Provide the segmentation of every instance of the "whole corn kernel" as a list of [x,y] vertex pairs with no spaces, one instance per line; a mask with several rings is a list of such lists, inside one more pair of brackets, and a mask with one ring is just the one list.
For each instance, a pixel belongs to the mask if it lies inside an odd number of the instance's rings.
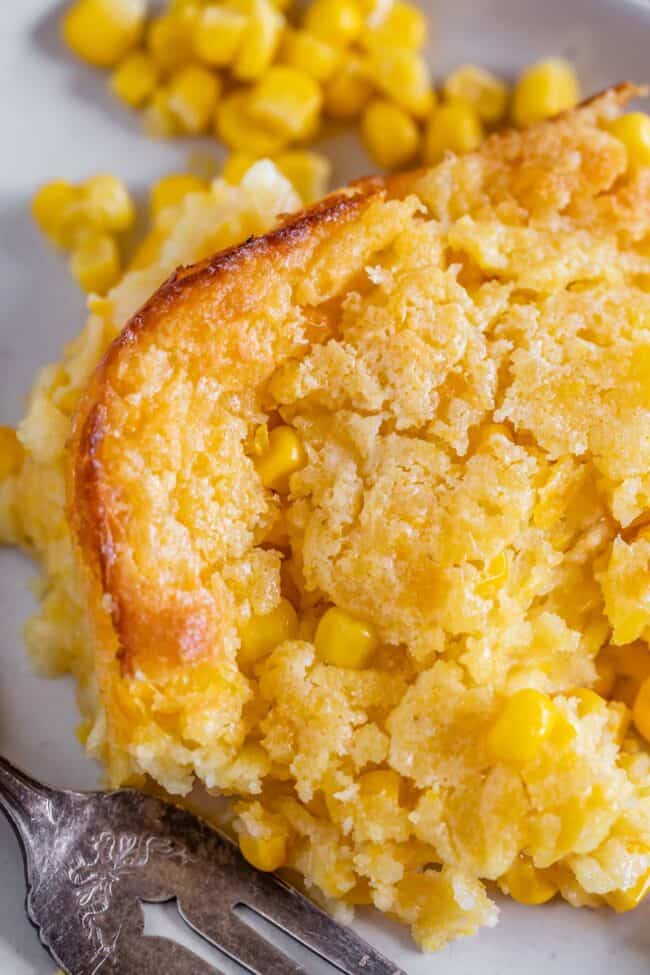
[[308,205],[323,197],[327,191],[331,171],[331,164],[327,158],[315,152],[301,151],[288,151],[277,156],[274,161],[282,173],[292,184],[303,202]]
[[318,82],[324,82],[331,78],[340,62],[341,56],[339,50],[328,42],[305,30],[287,30],[283,38],[279,56],[281,61],[286,64],[310,75]]
[[199,65],[190,65],[177,71],[169,80],[167,88],[169,109],[177,119],[183,131],[192,134],[199,134],[206,131],[210,126],[221,87],[220,79],[210,70]]
[[514,89],[512,101],[512,118],[516,125],[523,126],[552,117],[575,106],[580,98],[578,80],[571,65],[562,59],[554,58],[538,62],[524,71],[517,81]]
[[576,688],[570,692],[570,696],[576,698],[578,702],[578,714],[581,718],[593,713],[598,713],[603,711],[607,706],[605,700],[597,693],[591,689],[587,688]]
[[360,43],[366,47],[375,46],[392,46],[397,43],[402,47],[418,50],[425,44],[427,37],[427,22],[425,17],[418,8],[402,0],[394,0],[381,21],[377,24],[364,28],[359,39]]
[[531,761],[536,757],[541,747],[550,735],[557,716],[556,709],[548,696],[534,689],[522,689],[508,699],[501,713],[489,730],[486,741],[488,755],[491,761],[517,765]]
[[489,598],[499,591],[508,580],[510,566],[507,553],[504,549],[488,563],[482,578],[476,586],[476,593],[483,598]]
[[632,711],[632,719],[637,730],[646,741],[650,742],[650,678],[646,678],[641,685],[634,701]]
[[144,104],[154,92],[159,76],[158,66],[152,56],[143,51],[139,51],[130,55],[119,64],[111,76],[110,83],[110,89],[115,96],[130,107],[137,108]]
[[475,109],[467,101],[455,100],[446,103],[435,109],[430,118],[424,138],[423,153],[425,162],[431,164],[439,162],[449,150],[459,155],[475,150],[483,142],[484,134],[482,123]]
[[361,121],[361,132],[364,144],[369,155],[376,164],[386,169],[390,169],[402,166],[409,162],[417,153],[419,141],[419,134],[417,126],[412,117],[396,104],[384,99],[372,99],[364,110]]
[[316,630],[314,641],[317,654],[324,663],[344,668],[363,669],[380,643],[373,625],[366,622],[337,607],[331,607],[321,617]]
[[148,28],[146,40],[147,48],[162,73],[168,74],[191,62],[194,58],[194,32],[196,20],[196,13],[193,7],[163,14],[153,19]]
[[90,235],[72,251],[69,264],[71,273],[82,289],[88,293],[93,292],[104,294],[117,282],[120,276],[120,260],[116,240],[108,234]]
[[178,120],[169,107],[168,91],[164,88],[157,88],[144,113],[144,129],[149,136],[155,138],[169,138],[179,135],[181,131]]
[[485,123],[493,124],[501,120],[506,114],[508,102],[508,86],[493,74],[478,66],[471,64],[460,66],[444,80],[443,89],[445,97],[450,100],[461,99],[470,104]]
[[499,438],[504,438],[513,443],[513,437],[512,432],[506,424],[490,422],[483,425],[478,431],[475,443],[475,449],[478,451],[490,451],[494,448],[495,442]]
[[643,874],[636,883],[628,889],[611,892],[605,895],[605,899],[609,906],[613,908],[616,913],[623,913],[632,910],[637,907],[650,891],[650,870]]
[[0,426],[0,481],[5,479],[17,473],[20,469],[22,465],[24,456],[24,449],[21,443],[18,439],[16,432],[13,428],[6,426]]
[[283,493],[287,493],[289,489],[288,480],[291,475],[303,467],[306,462],[306,454],[299,436],[290,426],[280,425],[269,432],[269,448],[261,455],[255,459],[255,466],[264,486]]
[[165,210],[170,207],[178,206],[189,193],[205,192],[207,188],[207,183],[199,177],[190,173],[172,173],[161,178],[153,185],[150,191],[150,211],[154,221]]
[[401,784],[401,776],[393,769],[369,771],[360,776],[358,782],[360,799],[373,799],[379,797],[399,803]]
[[241,852],[248,862],[252,864],[256,869],[266,872],[273,872],[285,864],[287,852],[287,838],[285,833],[277,833],[267,836],[252,836],[247,833],[241,833],[238,838]]
[[221,99],[217,106],[215,118],[215,126],[217,134],[232,151],[249,153],[258,158],[274,156],[286,146],[286,137],[278,132],[273,132],[252,120],[249,110],[250,93],[246,91],[236,91]]
[[81,187],[84,202],[87,209],[90,224],[96,229],[113,233],[124,232],[132,227],[136,216],[134,203],[123,181],[111,174],[98,174],[85,181]]
[[240,662],[250,665],[269,653],[278,645],[296,635],[298,630],[298,619],[294,608],[287,599],[282,598],[276,608],[267,614],[252,617],[244,623],[240,630],[241,643],[239,653]]
[[128,266],[130,270],[137,270],[145,268],[157,261],[160,255],[163,243],[167,236],[166,231],[161,231],[160,227],[154,227],[139,244]]
[[368,54],[366,64],[367,77],[381,92],[417,118],[425,118],[431,111],[435,101],[428,64],[420,54],[407,48],[383,47],[372,48]]
[[97,67],[112,67],[124,58],[137,44],[142,33],[146,11],[146,0],[77,0],[67,9],[62,22],[62,34],[64,42],[79,58]]
[[347,121],[357,118],[361,113],[373,94],[373,87],[365,76],[361,63],[353,57],[346,57],[341,67],[324,87],[324,108],[325,114],[334,119]]
[[638,167],[650,166],[650,115],[640,112],[632,112],[620,116],[609,123],[608,130],[623,142],[627,151],[629,166],[634,169]]
[[511,867],[498,881],[500,887],[514,899],[520,903],[528,905],[539,905],[547,902],[555,896],[558,890],[549,871],[537,869],[527,857],[520,855],[515,861]]
[[226,6],[211,4],[202,10],[194,28],[193,40],[195,53],[203,61],[213,66],[224,67],[232,62],[242,41],[247,22],[245,15],[239,11]]
[[311,76],[297,69],[284,65],[273,65],[264,75],[251,91],[248,104],[250,117],[257,123],[290,139],[304,139],[314,132],[322,105],[322,95],[320,86]]
[[343,46],[351,43],[357,39],[363,30],[364,22],[363,16],[360,6],[356,0],[314,0],[307,8],[304,20],[304,26],[306,30],[324,39],[332,44]]
[[270,66],[277,51],[285,24],[285,19],[269,0],[251,0],[243,6],[248,13],[247,24],[242,36],[241,42],[231,68],[233,76],[240,81],[253,81],[259,79]]
[[238,185],[245,174],[256,161],[258,158],[255,154],[242,151],[230,153],[224,164],[221,173],[222,178],[232,185]]
[[31,207],[32,215],[40,230],[44,233],[56,240],[64,227],[71,211],[78,211],[81,198],[81,192],[79,188],[63,180],[56,180],[48,183],[39,188],[32,200]]

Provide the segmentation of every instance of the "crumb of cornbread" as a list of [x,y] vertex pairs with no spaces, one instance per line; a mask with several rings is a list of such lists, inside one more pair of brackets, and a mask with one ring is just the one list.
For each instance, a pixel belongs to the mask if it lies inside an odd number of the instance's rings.
[[[260,842],[279,835],[286,841],[287,862],[327,897],[374,905],[409,924],[427,950],[497,920],[484,883],[505,878],[523,854],[574,905],[596,906],[635,886],[650,868],[650,771],[647,750],[626,721],[625,706],[613,702],[583,713],[572,690],[596,682],[595,657],[609,642],[647,641],[650,625],[649,540],[632,528],[650,509],[650,255],[650,169],[625,176],[625,150],[600,124],[611,105],[607,100],[561,121],[493,139],[478,154],[448,160],[410,185],[406,200],[372,204],[361,221],[370,239],[355,281],[340,281],[359,257],[340,236],[324,260],[317,286],[305,274],[297,288],[307,304],[327,288],[326,329],[273,371],[262,393],[220,399],[218,386],[195,387],[195,415],[180,422],[175,409],[188,398],[164,348],[148,346],[138,392],[164,429],[175,420],[179,441],[167,442],[151,424],[148,440],[114,440],[112,461],[143,510],[173,493],[180,518],[169,524],[169,548],[129,525],[148,573],[177,572],[176,554],[191,537],[201,545],[182,549],[213,573],[227,620],[222,664],[205,661],[156,679],[136,674],[112,683],[107,744],[104,706],[99,706],[89,745],[109,759],[114,783],[149,773],[173,793],[187,793],[196,774],[209,786],[238,795],[236,827]],[[117,328],[162,278],[158,266],[123,284],[92,317],[81,341],[41,382],[20,435],[31,457],[4,493],[2,522],[9,536],[32,544],[47,564],[48,584],[29,641],[43,661],[77,670],[92,697],[88,632],[63,509],[62,451],[74,394],[83,380]],[[505,699],[524,687],[552,694],[563,731],[518,768],[490,758],[485,739]],[[291,480],[291,497],[283,505],[255,479],[249,438],[275,410],[300,433],[309,461]],[[320,607],[334,603],[373,623],[383,644],[366,670],[348,670],[319,663],[312,638]],[[251,669],[237,666],[237,621],[272,611],[285,591],[302,618],[297,638],[283,642]],[[209,250],[197,242],[207,201],[196,198],[180,212],[167,267]],[[193,443],[212,392],[208,448],[192,478],[179,473],[174,453]],[[287,303],[280,284],[266,324],[290,341],[306,324],[281,314]],[[281,519],[291,546],[266,544]],[[372,789],[366,776],[376,770],[388,772],[386,789]],[[222,218],[234,220],[242,199],[233,197]],[[141,403],[135,398],[124,407],[134,422]],[[185,250],[183,228],[196,234]]]

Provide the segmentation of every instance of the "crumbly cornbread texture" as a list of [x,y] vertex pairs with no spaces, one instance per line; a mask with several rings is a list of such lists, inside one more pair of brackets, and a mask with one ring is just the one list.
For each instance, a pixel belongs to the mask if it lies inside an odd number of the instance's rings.
[[[260,864],[291,866],[328,899],[371,904],[408,924],[426,950],[497,921],[489,883],[535,904],[558,892],[573,905],[633,907],[650,873],[650,772],[647,748],[629,724],[628,707],[584,692],[597,683],[595,657],[615,643],[647,648],[650,617],[650,393],[650,169],[628,170],[625,145],[606,130],[620,98],[612,93],[559,120],[491,137],[477,154],[447,158],[435,169],[346,191],[265,237],[176,274],[133,318],[86,385],[86,378],[121,324],[158,283],[166,261],[132,274],[99,306],[61,364],[43,373],[20,431],[28,459],[0,488],[3,533],[36,549],[47,570],[42,612],[30,625],[30,643],[41,660],[80,675],[91,722],[89,746],[107,762],[113,785],[150,776],[174,794],[188,794],[194,779],[237,797],[235,826]],[[254,168],[241,187],[191,197],[176,215],[167,245],[167,266],[206,254],[290,208],[289,187],[270,169]],[[318,620],[332,604],[373,628],[379,643],[361,669],[323,663],[313,641]],[[281,492],[264,487],[256,463],[276,425],[289,425],[300,437],[306,461]],[[277,609],[283,597],[298,614],[290,638],[253,656],[240,654],[241,634]],[[531,721],[520,722],[524,687],[545,723],[530,746]],[[69,455],[69,508],[64,511],[64,445],[81,388]],[[249,188],[266,173],[266,196]],[[519,756],[502,743],[523,740]]]

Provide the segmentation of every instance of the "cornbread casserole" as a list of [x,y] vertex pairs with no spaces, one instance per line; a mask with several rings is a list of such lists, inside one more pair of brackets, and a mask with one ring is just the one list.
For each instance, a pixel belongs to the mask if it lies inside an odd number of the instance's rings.
[[[291,867],[324,897],[350,905],[369,903],[411,925],[417,941],[429,950],[498,919],[486,882],[527,903],[542,903],[558,893],[575,906],[632,908],[650,883],[649,701],[637,695],[633,724],[622,681],[612,689],[614,667],[631,680],[650,672],[650,259],[650,169],[629,167],[624,143],[609,131],[609,122],[635,90],[625,85],[552,122],[493,136],[477,152],[404,177],[365,181],[282,223],[275,231],[178,271],[150,298],[109,346],[126,316],[157,284],[165,265],[195,259],[256,230],[296,204],[271,163],[254,166],[241,187],[192,196],[175,215],[163,256],[149,270],[130,273],[106,301],[96,301],[84,335],[42,376],[19,434],[27,454],[20,469],[0,485],[0,525],[6,538],[30,545],[45,562],[44,606],[29,632],[37,654],[80,678],[91,752],[106,761],[112,785],[152,778],[176,796],[189,793],[195,779],[234,797],[234,826],[245,854],[261,868]],[[64,448],[75,411],[67,458],[67,510],[63,498]]]

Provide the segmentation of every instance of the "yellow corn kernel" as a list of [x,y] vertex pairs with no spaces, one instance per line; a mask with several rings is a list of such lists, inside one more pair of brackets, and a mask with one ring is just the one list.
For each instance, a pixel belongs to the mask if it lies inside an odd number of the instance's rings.
[[632,711],[632,718],[637,731],[650,743],[650,678],[646,678],[641,685],[634,701]]
[[503,437],[513,443],[513,436],[509,427],[503,423],[498,423],[490,422],[483,425],[479,430],[475,440],[476,445],[475,449],[478,451],[490,451],[494,444],[495,438]]
[[157,219],[162,212],[168,208],[178,206],[187,195],[191,193],[203,192],[207,191],[207,183],[199,177],[190,173],[173,173],[163,177],[154,184],[150,191],[150,210],[153,220]]
[[13,428],[6,426],[0,426],[0,481],[1,481],[17,473],[20,469],[22,465],[24,456],[24,449],[21,443],[18,439],[16,432]]
[[282,833],[273,834],[267,837],[257,837],[243,832],[238,838],[240,849],[247,861],[257,869],[266,872],[272,872],[285,865],[287,853],[287,841],[286,834]]
[[81,190],[64,180],[56,180],[43,185],[33,197],[31,207],[32,215],[40,230],[59,246],[65,247],[73,242],[75,233],[86,219],[81,204]]
[[640,877],[638,881],[631,887],[625,890],[615,891],[605,895],[605,900],[609,906],[613,908],[616,913],[623,913],[632,910],[637,907],[650,891],[650,870]]
[[476,586],[476,593],[483,598],[488,598],[493,595],[507,582],[509,575],[509,562],[506,550],[502,550],[499,554],[492,559],[487,566],[482,579]]
[[366,67],[369,80],[382,92],[416,118],[424,118],[430,113],[434,105],[435,98],[431,83],[430,71],[426,60],[418,53],[409,49],[392,46],[371,49],[368,55]]
[[165,74],[172,72],[191,62],[194,57],[194,31],[197,17],[195,9],[189,7],[182,10],[166,13],[154,18],[149,25],[146,42],[148,50],[161,72]]
[[635,703],[641,684],[642,683],[633,677],[617,676],[611,693],[612,699],[623,703],[632,709]]
[[93,292],[104,294],[117,282],[120,276],[120,260],[116,240],[108,234],[88,235],[72,252],[69,265],[72,275],[83,290],[88,293]]
[[160,138],[171,138],[180,134],[180,127],[176,117],[169,107],[168,94],[166,88],[159,88],[154,93],[144,115],[144,128],[149,137]]
[[249,114],[253,121],[274,132],[278,132],[287,139],[305,139],[314,132],[322,105],[322,95],[320,86],[310,75],[286,65],[273,65],[263,76],[250,92],[249,107]]
[[146,10],[146,0],[76,0],[64,15],[62,23],[62,34],[64,42],[82,60],[99,67],[112,67],[124,58],[137,44],[142,32]]
[[75,736],[81,745],[85,746],[93,726],[93,723],[89,720],[83,720],[75,727]]
[[650,650],[647,644],[640,641],[608,649],[611,654],[611,661],[618,675],[629,677],[642,681],[650,675]]
[[131,108],[140,107],[150,98],[154,91],[158,80],[158,68],[153,58],[144,51],[139,51],[130,55],[119,64],[112,74],[109,85],[113,94]]
[[364,22],[361,9],[356,0],[315,0],[307,8],[304,20],[304,26],[306,30],[332,44],[343,46],[351,43],[357,39],[363,30]]
[[472,105],[478,115],[485,123],[493,124],[501,120],[506,115],[508,100],[508,86],[493,74],[478,66],[471,64],[460,66],[445,79],[443,90],[445,97],[450,100],[460,99]]
[[282,173],[292,184],[303,202],[308,205],[316,201],[326,194],[331,173],[331,165],[328,159],[324,156],[314,152],[302,151],[290,151],[278,155],[274,161]]
[[373,88],[365,76],[360,62],[352,57],[346,57],[340,69],[324,86],[324,113],[333,119],[349,121],[358,117],[372,96]]
[[314,640],[316,651],[320,659],[325,663],[340,667],[352,669],[363,669],[378,646],[378,637],[372,624],[356,618],[344,610],[337,607],[331,607],[322,616],[317,627]]
[[612,134],[623,142],[627,150],[629,168],[634,169],[638,167],[650,166],[650,115],[640,112],[631,112],[618,117],[608,124],[608,129]]
[[401,776],[395,771],[391,769],[368,772],[360,776],[358,782],[360,799],[367,799],[382,798],[397,803],[399,802],[401,783]]
[[607,698],[611,695],[616,679],[616,671],[610,657],[601,655],[595,662],[596,671],[598,675],[591,688],[603,698]]
[[217,106],[215,121],[216,133],[231,150],[248,153],[256,158],[271,157],[283,149],[286,143],[286,138],[277,132],[273,132],[259,124],[255,124],[249,113],[250,92],[245,91],[236,91],[222,99]]
[[158,260],[161,251],[162,245],[167,235],[166,231],[162,233],[160,228],[153,228],[140,243],[136,249],[132,257],[128,266],[130,270],[138,270],[148,267]]
[[289,489],[288,478],[294,473],[303,467],[306,462],[306,454],[299,436],[290,426],[280,425],[269,432],[269,448],[260,456],[255,459],[255,466],[264,486],[282,493],[287,493]]
[[232,185],[238,185],[245,174],[258,159],[257,155],[247,152],[240,151],[231,153],[224,163],[221,174],[222,178]]
[[169,109],[177,119],[182,130],[190,134],[199,134],[205,132],[210,126],[221,87],[220,79],[210,70],[199,65],[190,65],[181,69],[170,78],[167,89]]
[[572,66],[562,59],[554,58],[538,62],[527,69],[518,79],[514,89],[512,103],[512,118],[516,125],[523,126],[552,117],[575,106],[580,97],[578,80]]
[[581,718],[593,713],[597,713],[607,706],[604,699],[592,689],[584,688],[576,688],[570,692],[570,696],[576,698],[578,702],[578,716]]
[[277,51],[285,21],[283,17],[269,0],[251,0],[250,5],[245,5],[245,9],[250,11],[247,24],[243,34],[239,48],[231,68],[233,76],[240,81],[254,81],[261,77],[271,64]]
[[425,135],[423,151],[425,163],[432,164],[439,162],[449,150],[460,155],[477,149],[483,140],[484,134],[482,123],[475,109],[467,101],[453,100],[442,105],[432,113]]
[[287,599],[282,598],[276,608],[269,613],[259,616],[253,616],[244,623],[240,630],[241,643],[239,653],[240,662],[250,665],[269,653],[278,645],[296,635],[298,630],[298,619],[294,608]]
[[318,82],[324,82],[331,78],[340,62],[341,56],[339,50],[328,42],[305,30],[287,30],[283,38],[280,53],[280,60],[286,64],[310,75]]
[[486,741],[488,755],[491,761],[518,765],[533,760],[552,731],[556,718],[557,712],[550,698],[545,694],[533,689],[522,689],[508,699],[501,713],[489,730]]
[[369,882],[366,878],[361,878],[353,887],[342,895],[342,900],[346,903],[352,906],[369,906],[373,904],[372,889]]
[[396,104],[384,99],[373,99],[364,110],[361,121],[361,134],[368,154],[375,163],[383,168],[390,169],[405,165],[414,157],[418,149],[419,137],[418,128],[412,117]]
[[364,46],[392,46],[397,42],[400,46],[414,50],[418,50],[425,44],[427,36],[427,22],[425,17],[418,8],[402,0],[394,0],[384,18],[378,25],[364,29],[359,39]]
[[541,870],[535,867],[527,857],[520,855],[506,873],[499,879],[498,883],[502,890],[518,902],[527,905],[539,905],[550,901],[557,893],[558,889],[549,870]]
[[111,233],[121,233],[131,228],[134,224],[136,213],[133,201],[123,181],[117,177],[110,174],[99,174],[88,179],[81,187],[84,203],[87,209],[89,222],[94,228]]
[[203,61],[211,65],[219,67],[227,66],[233,61],[243,37],[247,22],[243,13],[229,7],[212,4],[203,9],[196,23],[193,36],[195,54]]

